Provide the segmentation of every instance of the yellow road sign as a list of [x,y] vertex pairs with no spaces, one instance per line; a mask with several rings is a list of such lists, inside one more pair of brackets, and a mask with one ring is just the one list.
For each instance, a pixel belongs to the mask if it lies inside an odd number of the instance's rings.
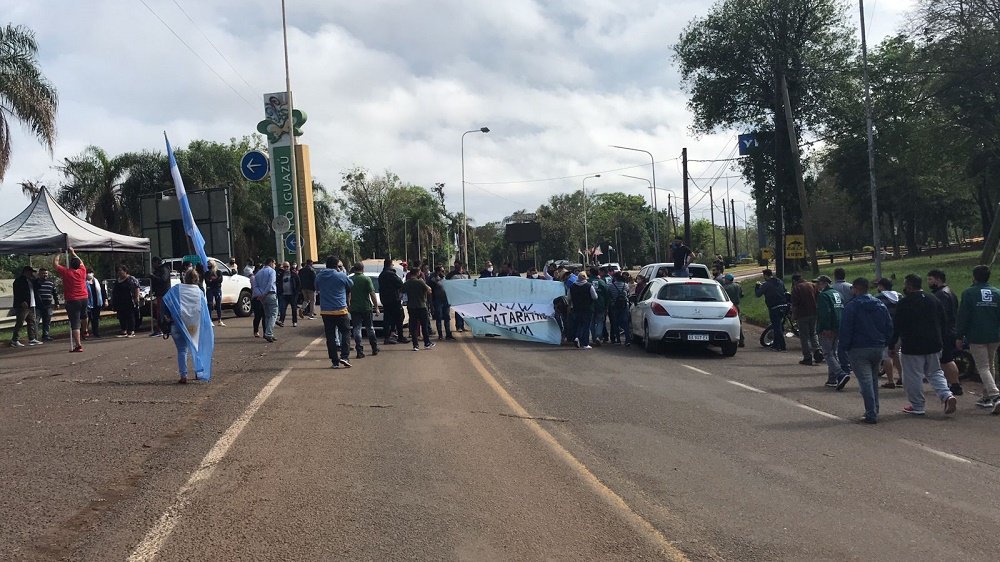
[[805,235],[785,235],[785,255],[786,259],[804,259],[806,256],[805,239]]
[[769,260],[773,260],[775,257],[774,251],[771,247],[766,247],[761,249],[761,255],[762,259]]

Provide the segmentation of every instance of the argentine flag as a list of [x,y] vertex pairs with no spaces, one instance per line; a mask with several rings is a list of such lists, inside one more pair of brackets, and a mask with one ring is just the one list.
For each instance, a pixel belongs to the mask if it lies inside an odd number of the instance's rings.
[[214,347],[214,333],[206,298],[199,285],[182,284],[172,286],[164,296],[163,303],[167,308],[175,326],[181,331],[188,344],[188,350],[192,357],[197,380],[211,380],[211,370]]
[[200,257],[202,266],[206,272],[208,268],[208,259],[204,249],[205,240],[193,218],[189,202],[176,160],[167,136],[164,131],[171,175],[180,207],[181,215],[185,232],[189,238],[196,254]]

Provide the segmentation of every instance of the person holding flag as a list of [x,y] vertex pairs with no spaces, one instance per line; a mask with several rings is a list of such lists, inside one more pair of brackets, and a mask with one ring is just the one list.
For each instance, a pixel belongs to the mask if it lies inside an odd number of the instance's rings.
[[[190,348],[198,380],[211,380],[211,364],[214,347],[214,334],[206,297],[199,286],[200,278],[195,268],[184,273],[183,283],[170,288],[164,296],[163,303],[173,321],[170,331],[178,350],[178,364],[180,372],[180,383],[187,383],[187,353]],[[185,232],[189,239],[189,243],[199,258],[201,267],[207,268],[209,263],[205,250],[205,240],[194,220],[191,208],[175,156],[165,132],[164,133],[170,170],[180,208],[180,212]]]
[[188,355],[192,355],[192,362],[198,380],[211,381],[212,359],[214,348],[214,333],[206,296],[199,287],[200,279],[198,274],[193,268],[185,271],[181,284],[171,287],[163,298],[164,312],[170,323],[170,334],[177,349],[180,384],[188,383]]

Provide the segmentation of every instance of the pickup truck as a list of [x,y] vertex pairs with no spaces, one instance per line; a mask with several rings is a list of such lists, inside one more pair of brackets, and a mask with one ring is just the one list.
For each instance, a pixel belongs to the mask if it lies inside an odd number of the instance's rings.
[[[251,288],[250,279],[237,271],[231,270],[226,263],[211,257],[208,259],[215,263],[217,269],[224,277],[222,287],[222,302],[224,308],[232,308],[237,317],[246,317],[252,315],[251,300]],[[183,258],[165,258],[162,263],[171,267],[171,285],[180,284],[180,276],[183,271]],[[140,298],[144,290],[148,294],[149,286],[140,288]]]

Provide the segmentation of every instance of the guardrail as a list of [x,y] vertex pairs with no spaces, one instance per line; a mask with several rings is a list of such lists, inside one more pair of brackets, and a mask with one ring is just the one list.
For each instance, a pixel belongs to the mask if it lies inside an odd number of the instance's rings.
[[[51,322],[52,325],[68,322],[68,316],[64,308],[53,311]],[[12,329],[16,322],[16,317],[11,315],[12,316],[0,316],[0,330]],[[101,313],[101,318],[111,317],[116,318],[117,314],[115,311],[109,310],[103,310]]]

